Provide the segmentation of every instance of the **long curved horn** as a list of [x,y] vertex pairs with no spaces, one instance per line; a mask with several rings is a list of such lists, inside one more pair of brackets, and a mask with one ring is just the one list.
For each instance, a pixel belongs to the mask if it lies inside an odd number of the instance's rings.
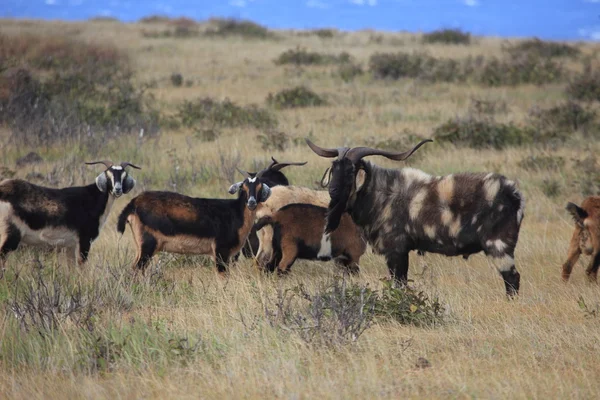
[[137,169],[141,169],[141,167],[139,167],[129,162],[123,162],[120,164],[123,169],[124,169],[128,166],[132,166],[130,167]]
[[351,160],[354,165],[364,157],[374,155],[379,155],[393,160],[400,161],[405,160],[409,157],[419,148],[426,143],[434,141],[430,139],[425,139],[427,140],[423,140],[419,143],[411,150],[403,152],[394,152],[382,150],[366,147],[358,147],[350,149],[346,154],[345,157]]
[[274,157],[270,157],[272,158],[272,162],[267,169],[269,170],[278,171],[288,166],[302,166],[308,163],[306,162],[287,162],[281,163],[277,161]]
[[85,162],[86,166],[87,165],[104,164],[105,165],[107,169],[112,167],[114,164],[110,161],[103,160],[103,161]]
[[318,146],[308,139],[308,138],[304,139],[313,152],[322,157],[332,158],[335,157],[343,158],[346,153],[348,152],[349,148],[345,147],[341,147],[336,149],[323,148]]

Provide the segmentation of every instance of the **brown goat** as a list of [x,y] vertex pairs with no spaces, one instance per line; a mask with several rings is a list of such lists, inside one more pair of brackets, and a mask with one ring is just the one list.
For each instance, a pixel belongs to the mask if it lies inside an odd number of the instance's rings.
[[573,203],[568,203],[566,207],[567,211],[571,214],[576,224],[569,247],[568,253],[568,257],[562,268],[562,279],[567,282],[574,266],[582,253],[593,256],[586,271],[587,276],[590,281],[596,282],[598,270],[600,266],[600,196],[590,196],[585,199],[580,207]]

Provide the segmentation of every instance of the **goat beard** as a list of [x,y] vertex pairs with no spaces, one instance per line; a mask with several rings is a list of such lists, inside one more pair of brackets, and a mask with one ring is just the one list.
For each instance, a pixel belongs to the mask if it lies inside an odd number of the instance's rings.
[[352,184],[354,179],[354,168],[349,160],[344,160],[341,162],[348,161],[333,173],[331,178],[329,192],[331,198],[327,213],[325,234],[329,234],[337,229],[340,223],[342,215],[346,211],[348,200],[350,196],[352,188]]

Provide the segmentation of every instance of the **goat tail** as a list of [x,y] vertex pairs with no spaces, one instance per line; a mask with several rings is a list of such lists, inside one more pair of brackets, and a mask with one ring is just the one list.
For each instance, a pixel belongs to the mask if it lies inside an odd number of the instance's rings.
[[124,233],[128,217],[133,213],[135,212],[134,200],[131,200],[121,213],[118,218],[117,229],[118,232],[122,234]]
[[257,231],[268,225],[273,225],[274,223],[274,221],[272,217],[270,216],[263,216],[265,217],[261,217],[255,224],[254,227],[256,231]]
[[568,202],[566,208],[566,209],[571,215],[576,224],[580,226],[583,226],[583,221],[588,217],[588,213],[583,209],[575,204],[570,202]]

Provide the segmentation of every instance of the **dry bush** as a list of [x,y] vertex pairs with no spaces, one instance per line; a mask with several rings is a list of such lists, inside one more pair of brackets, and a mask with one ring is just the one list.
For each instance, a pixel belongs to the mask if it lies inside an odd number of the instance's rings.
[[267,110],[262,109],[255,105],[242,107],[227,99],[220,102],[207,97],[197,99],[193,101],[184,101],[178,108],[177,117],[183,125],[191,128],[201,124],[212,128],[217,127],[232,127],[249,126],[257,128],[274,128],[277,124],[277,120],[275,116]]
[[523,41],[512,45],[510,44],[504,47],[507,52],[516,54],[521,53],[535,54],[541,57],[549,58],[556,57],[565,57],[576,58],[581,54],[581,50],[576,46],[564,43],[549,41],[544,41],[537,38]]
[[268,104],[277,109],[297,108],[322,106],[327,104],[327,101],[317,94],[308,88],[303,86],[298,86],[293,88],[281,90],[275,94],[269,94],[266,100]]
[[547,109],[534,108],[530,112],[531,123],[535,130],[539,132],[539,136],[544,138],[545,141],[553,140],[566,141],[576,132],[581,132],[586,136],[598,133],[598,127],[595,123],[596,117],[596,112],[589,108],[585,108],[573,101],[569,101]]
[[591,63],[587,63],[582,73],[575,76],[571,79],[567,87],[566,92],[569,97],[576,100],[589,101],[600,101],[600,69],[593,67]]
[[519,167],[529,171],[560,171],[565,165],[565,161],[564,157],[559,156],[545,155],[531,155],[521,159],[518,163]]
[[471,37],[470,33],[461,31],[460,29],[442,29],[423,34],[422,42],[427,44],[436,43],[449,44],[464,45],[469,45],[471,42]]
[[248,20],[240,20],[232,18],[226,19],[222,19],[214,18],[209,21],[212,26],[204,32],[206,36],[219,37],[238,36],[249,39],[262,39],[273,38],[276,36],[265,27]]
[[507,147],[524,145],[532,142],[532,132],[527,128],[523,128],[511,123],[506,124],[497,122],[492,118],[478,118],[471,116],[466,117],[451,119],[435,128],[433,132],[434,137],[441,142],[449,142],[459,146],[465,146],[478,149],[485,148],[503,149]]
[[351,61],[351,57],[349,53],[343,52],[338,55],[320,53],[318,52],[311,52],[306,49],[298,46],[297,48],[288,50],[280,54],[278,58],[273,61],[277,65],[291,64],[298,65],[316,65],[339,64],[349,63]]

